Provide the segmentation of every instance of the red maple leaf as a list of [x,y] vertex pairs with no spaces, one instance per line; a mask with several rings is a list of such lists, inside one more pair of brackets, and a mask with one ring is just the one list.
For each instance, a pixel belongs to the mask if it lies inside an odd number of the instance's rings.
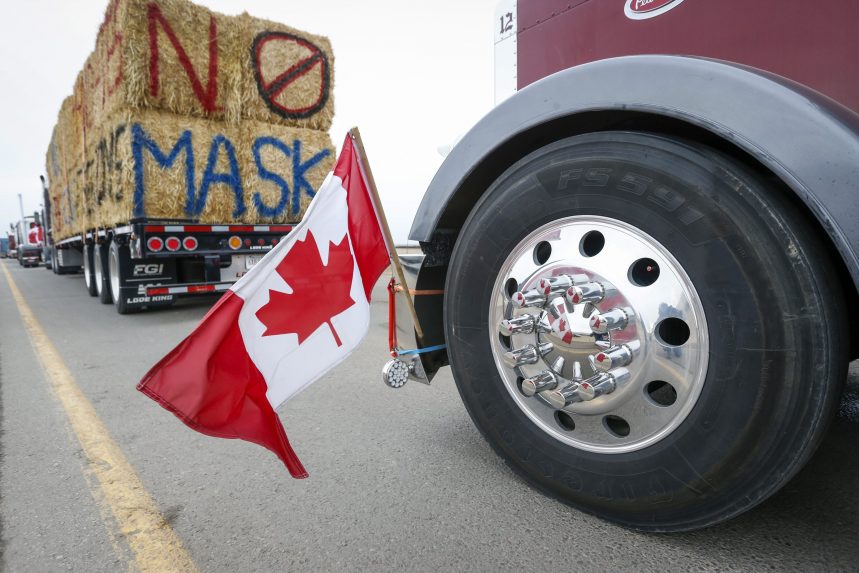
[[299,345],[325,323],[329,326],[338,346],[342,343],[330,319],[356,304],[350,295],[354,267],[354,261],[346,237],[337,245],[330,243],[327,266],[323,264],[316,241],[309,230],[305,240],[296,242],[275,269],[293,290],[291,294],[269,289],[269,301],[257,311],[256,316],[267,327],[262,336],[268,336],[293,333],[298,335]]

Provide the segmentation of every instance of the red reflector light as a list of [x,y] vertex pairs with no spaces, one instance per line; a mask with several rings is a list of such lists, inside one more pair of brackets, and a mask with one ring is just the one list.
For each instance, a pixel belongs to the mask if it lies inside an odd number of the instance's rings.
[[272,246],[276,246],[278,244],[279,240],[277,238],[273,238],[275,239],[272,239]]
[[152,237],[147,240],[147,246],[150,251],[157,252],[161,251],[164,247],[164,243],[162,239],[158,237]]
[[251,241],[250,239],[246,239],[244,240],[244,244],[246,247],[250,247],[251,245]]
[[198,245],[198,240],[192,236],[188,236],[183,239],[182,243],[184,248],[189,251],[193,251],[197,249]]
[[263,238],[259,238],[257,242],[259,246],[264,246],[265,244],[265,239]]
[[179,250],[181,246],[181,241],[176,237],[168,237],[165,242],[166,249],[170,251],[174,252]]

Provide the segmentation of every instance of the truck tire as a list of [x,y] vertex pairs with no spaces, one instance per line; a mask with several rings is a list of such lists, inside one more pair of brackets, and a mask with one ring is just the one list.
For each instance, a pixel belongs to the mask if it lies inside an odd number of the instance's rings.
[[86,289],[90,296],[98,296],[98,292],[97,287],[94,269],[94,246],[86,244],[83,248],[83,272]]
[[108,278],[112,300],[116,309],[119,314],[124,315],[130,313],[131,311],[126,299],[122,294],[120,286],[125,281],[124,270],[129,267],[130,256],[129,247],[126,245],[119,245],[116,241],[112,241],[110,245],[108,257]]
[[630,528],[651,531],[685,531],[717,524],[756,506],[783,486],[812,455],[834,413],[846,374],[848,355],[844,297],[819,234],[777,186],[747,167],[706,147],[643,133],[609,132],[576,136],[547,145],[520,160],[495,181],[469,215],[458,237],[447,275],[445,317],[448,352],[458,390],[473,421],[499,455],[533,486],[578,508]]
[[108,253],[109,246],[107,242],[93,244],[93,265],[96,290],[99,300],[103,304],[112,304],[112,299],[109,282]]

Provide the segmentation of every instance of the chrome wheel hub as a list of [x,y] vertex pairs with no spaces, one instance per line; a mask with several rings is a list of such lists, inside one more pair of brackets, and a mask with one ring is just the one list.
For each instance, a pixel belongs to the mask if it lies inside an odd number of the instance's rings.
[[490,310],[490,341],[496,365],[506,387],[521,410],[544,431],[563,442],[581,449],[603,453],[629,452],[652,445],[674,431],[688,415],[700,395],[708,365],[708,341],[705,314],[693,284],[674,257],[652,237],[619,220],[593,216],[576,216],[555,221],[535,231],[519,243],[504,263],[495,284]]

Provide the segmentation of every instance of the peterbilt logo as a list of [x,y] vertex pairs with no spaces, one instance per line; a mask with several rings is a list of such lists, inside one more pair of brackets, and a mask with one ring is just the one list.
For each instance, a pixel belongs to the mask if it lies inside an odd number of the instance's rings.
[[681,4],[684,0],[626,0],[624,11],[627,17],[634,20],[641,20],[655,17],[675,8]]

